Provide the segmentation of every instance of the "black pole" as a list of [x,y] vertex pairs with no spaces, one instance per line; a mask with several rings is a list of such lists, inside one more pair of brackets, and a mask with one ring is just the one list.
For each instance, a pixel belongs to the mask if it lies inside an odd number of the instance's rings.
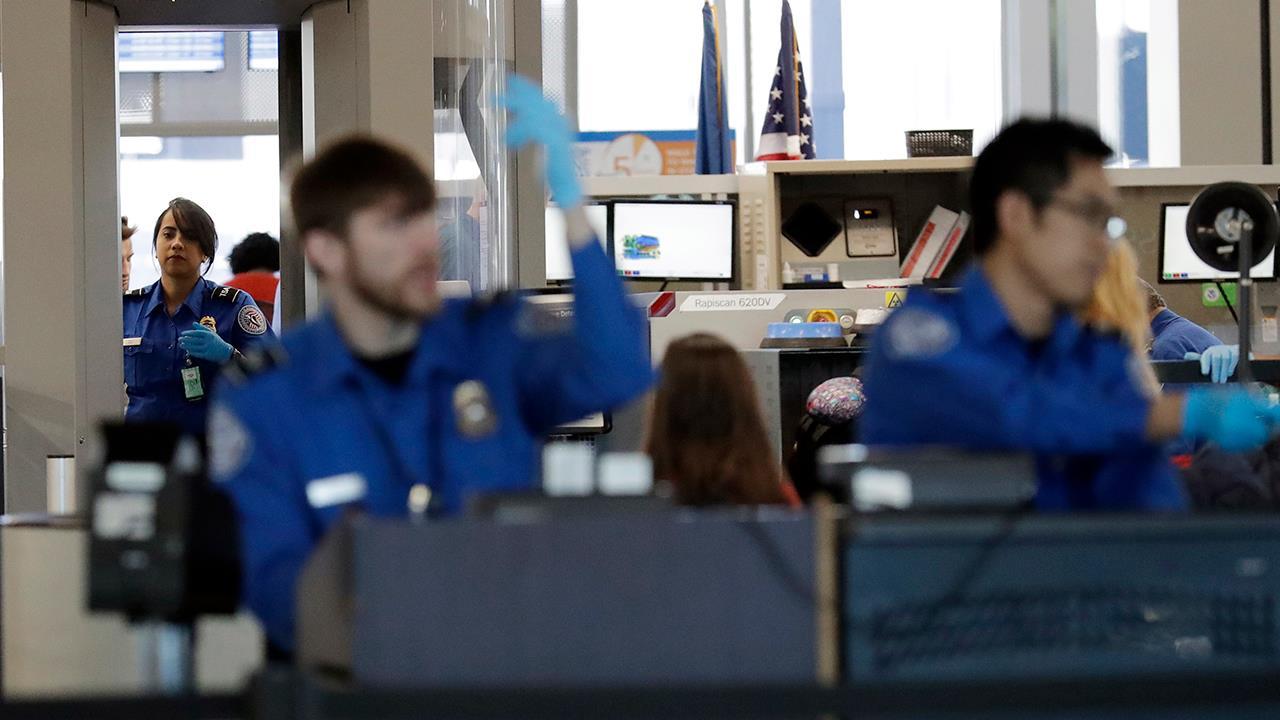
[[[1252,280],[1251,276],[1252,260],[1252,229],[1241,229],[1239,250],[1240,272],[1238,283],[1239,295],[1237,299],[1238,309],[1238,339],[1240,356],[1237,373],[1238,381],[1243,384],[1252,383],[1254,378],[1251,368],[1250,358],[1251,344],[1251,298]],[[1253,222],[1245,217],[1242,222]]]
[[1262,140],[1262,163],[1268,165],[1273,163],[1272,122],[1272,93],[1270,0],[1260,0],[1261,56]]

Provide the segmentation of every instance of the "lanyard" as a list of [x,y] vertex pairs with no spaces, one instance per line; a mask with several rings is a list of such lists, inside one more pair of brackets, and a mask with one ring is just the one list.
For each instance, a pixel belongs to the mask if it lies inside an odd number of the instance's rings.
[[[376,378],[364,377],[363,369],[359,378],[355,380],[357,399],[362,411],[382,454],[387,457],[391,468],[392,482],[395,487],[408,490],[417,484],[412,471],[398,450],[398,444],[389,427],[381,421],[382,416],[374,405],[371,389],[368,384],[381,381]],[[426,483],[432,494],[432,500],[427,513],[439,510],[439,494],[441,477],[441,446],[434,409],[436,405],[431,394],[436,385],[432,374],[428,380],[426,392],[427,396],[426,438],[430,471]],[[407,375],[404,386],[389,388],[392,393],[402,392],[407,385]]]

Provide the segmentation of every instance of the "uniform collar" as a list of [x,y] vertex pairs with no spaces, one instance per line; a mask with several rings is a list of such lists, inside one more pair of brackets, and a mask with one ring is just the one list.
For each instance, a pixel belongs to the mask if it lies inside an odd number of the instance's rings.
[[[1023,341],[1028,342],[1017,331],[1007,313],[1002,302],[996,294],[980,265],[975,264],[966,274],[961,283],[961,295],[962,311],[966,325],[976,340],[983,343],[993,340],[1006,331]],[[1056,350],[1063,350],[1071,346],[1079,336],[1083,328],[1070,312],[1060,311],[1055,315],[1054,324],[1048,339],[1051,346]]]
[[359,370],[359,363],[348,348],[331,312],[325,311],[314,325],[314,346],[309,354],[315,361],[312,374],[314,390],[321,391],[339,384],[347,379],[356,377]]
[[[363,382],[373,377],[351,350],[341,332],[331,311],[326,311],[316,322],[312,357],[316,359],[312,386],[315,391],[323,391],[352,380]],[[425,321],[405,380],[406,384],[418,387],[425,386],[434,371],[442,368],[465,375],[465,354],[456,352],[460,338],[453,338],[452,325],[441,314]]]
[[1177,314],[1167,308],[1163,308],[1151,321],[1152,337],[1159,336],[1170,324],[1181,318]]
[[[182,305],[186,307],[198,318],[202,316],[203,300],[209,293],[208,287],[213,284],[204,278],[200,278],[186,298]],[[163,311],[165,303],[163,289],[161,282],[157,281],[147,289],[147,300],[143,309],[143,315],[150,315],[158,310]]]
[[960,293],[963,317],[966,325],[976,341],[985,342],[991,340],[1006,330],[1016,333],[1002,303],[996,294],[981,266],[975,263],[966,273],[962,280]]

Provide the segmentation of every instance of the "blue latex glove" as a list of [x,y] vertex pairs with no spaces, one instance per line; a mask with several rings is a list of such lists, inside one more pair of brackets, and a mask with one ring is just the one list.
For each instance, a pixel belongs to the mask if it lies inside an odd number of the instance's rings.
[[192,329],[182,332],[179,337],[179,346],[193,358],[220,363],[227,361],[233,354],[233,347],[222,339],[212,330],[199,323],[192,323]]
[[1184,438],[1210,441],[1231,452],[1250,450],[1265,444],[1280,423],[1280,409],[1271,406],[1264,396],[1239,388],[1194,388],[1186,394],[1183,415],[1183,434]]
[[497,103],[511,113],[506,139],[509,146],[520,149],[533,142],[544,146],[546,181],[553,200],[563,209],[581,206],[583,196],[573,157],[571,129],[567,121],[553,102],[544,97],[538,87],[519,75],[511,74],[507,77],[506,95],[496,98]]
[[1219,345],[1208,348],[1202,353],[1189,352],[1184,355],[1185,360],[1200,360],[1202,375],[1210,377],[1212,382],[1221,384],[1227,382],[1236,369],[1239,361],[1239,345]]

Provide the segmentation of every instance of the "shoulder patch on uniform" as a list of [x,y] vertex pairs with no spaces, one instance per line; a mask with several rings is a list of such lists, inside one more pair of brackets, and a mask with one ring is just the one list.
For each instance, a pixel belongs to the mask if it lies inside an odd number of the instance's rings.
[[146,288],[138,288],[137,289],[129,290],[123,294],[127,297],[139,297],[145,295]]
[[243,467],[250,453],[252,442],[252,438],[240,420],[231,410],[221,403],[215,403],[208,413],[209,466],[211,478],[216,482],[223,482],[229,479]]
[[250,335],[257,336],[264,335],[268,328],[268,324],[267,320],[262,312],[256,305],[250,304],[241,307],[237,314],[237,323],[242,331]]
[[952,349],[959,340],[959,330],[951,320],[930,310],[909,307],[896,311],[885,330],[888,356],[896,358],[907,359],[928,359],[940,356]]
[[224,366],[222,376],[226,381],[233,385],[241,385],[251,378],[278,367],[282,367],[288,363],[288,353],[279,344],[270,344],[266,347],[258,348],[245,353],[234,355],[232,360]]
[[242,293],[239,289],[227,286],[215,285],[210,292],[209,299],[220,301],[236,302]]

